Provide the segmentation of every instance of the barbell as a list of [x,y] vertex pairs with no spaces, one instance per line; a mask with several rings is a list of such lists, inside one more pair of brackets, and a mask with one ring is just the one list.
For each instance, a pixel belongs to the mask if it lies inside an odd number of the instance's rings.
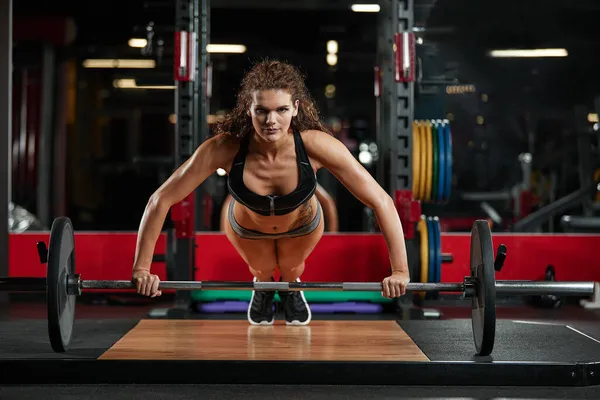
[[[472,328],[477,355],[486,356],[491,354],[495,339],[496,311],[496,294],[531,295],[550,294],[566,296],[590,296],[594,294],[594,282],[495,281],[495,263],[503,262],[507,248],[501,245],[499,256],[495,261],[491,231],[486,220],[478,220],[472,225],[470,247],[470,274],[461,283],[409,283],[406,291],[429,292],[458,292],[471,299],[472,313]],[[75,315],[75,299],[85,289],[135,289],[135,284],[129,280],[84,280],[76,273],[74,229],[69,217],[58,217],[52,223],[48,247],[42,242],[37,244],[41,261],[47,264],[47,278],[8,277],[0,279],[0,291],[45,291],[47,299],[48,332],[52,349],[56,352],[64,352],[68,350],[72,338]],[[159,289],[192,290],[232,290],[289,291],[382,291],[382,282],[260,282],[226,281],[163,281],[159,283]]]

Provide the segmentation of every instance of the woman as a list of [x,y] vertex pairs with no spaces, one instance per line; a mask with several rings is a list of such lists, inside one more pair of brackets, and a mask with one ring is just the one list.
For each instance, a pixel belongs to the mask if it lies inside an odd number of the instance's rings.
[[[170,207],[180,201],[220,167],[228,173],[228,189],[233,199],[227,208],[226,236],[248,265],[255,281],[272,281],[274,272],[278,266],[282,281],[297,282],[305,269],[305,261],[319,241],[324,230],[321,206],[315,194],[317,186],[316,173],[320,168],[326,168],[365,205],[373,210],[389,250],[392,273],[382,281],[382,295],[390,299],[404,295],[409,278],[406,250],[402,228],[393,200],[352,155],[342,143],[331,135],[320,119],[300,73],[291,65],[276,61],[264,61],[254,66],[243,78],[235,109],[217,128],[215,136],[202,143],[188,160],[181,165],[149,199],[140,223],[132,276],[139,294],[153,297],[161,295],[158,276],[149,273],[155,245]],[[302,291],[280,292],[287,325],[307,325],[311,319],[311,311]],[[248,321],[254,325],[269,325],[273,323],[273,291],[253,291],[248,310]]]

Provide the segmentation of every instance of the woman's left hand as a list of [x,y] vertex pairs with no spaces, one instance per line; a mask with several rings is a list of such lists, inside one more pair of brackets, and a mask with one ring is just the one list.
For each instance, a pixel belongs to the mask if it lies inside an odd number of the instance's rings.
[[406,293],[407,284],[410,282],[410,276],[408,271],[394,271],[390,276],[385,278],[382,282],[382,295],[387,298],[396,298],[405,295]]

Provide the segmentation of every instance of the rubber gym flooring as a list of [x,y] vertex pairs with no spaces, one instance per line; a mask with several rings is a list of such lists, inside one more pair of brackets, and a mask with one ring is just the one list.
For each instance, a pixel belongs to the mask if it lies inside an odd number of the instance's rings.
[[[143,301],[136,305],[116,305],[81,296],[77,305],[73,341],[67,354],[54,353],[49,344],[44,300],[30,295],[19,295],[0,308],[0,361],[2,372],[1,399],[32,398],[123,398],[223,398],[242,395],[246,398],[472,398],[583,399],[600,398],[600,384],[591,375],[583,384],[579,373],[600,374],[594,367],[584,371],[578,366],[600,361],[600,311],[585,310],[569,303],[558,309],[541,309],[524,304],[498,303],[495,347],[491,357],[475,357],[468,304],[446,305],[427,304],[442,312],[442,319],[413,319],[413,314],[400,315],[392,313],[372,315],[346,314],[315,314],[310,329],[280,325],[254,330],[245,321],[245,314],[192,315],[187,320],[147,319],[149,310],[172,305],[168,298],[150,303]],[[155,374],[182,376],[180,385],[177,378],[160,385],[149,383],[131,385],[127,378],[151,371]],[[139,361],[126,364],[118,371],[105,371],[97,367],[103,359],[137,359],[150,358],[152,365],[137,370]],[[245,360],[277,359],[269,369],[226,359]],[[162,360],[185,358],[192,363],[174,370],[171,365],[161,365]],[[383,362],[395,359],[410,362],[398,372]],[[52,382],[53,373],[62,368],[61,373],[74,375],[66,382]],[[121,382],[102,382],[103,374],[124,375]],[[565,374],[573,370],[573,383],[565,382]],[[565,366],[546,374],[545,368],[555,365]],[[367,362],[362,366],[353,361],[343,362],[344,358]],[[229,349],[237,348],[244,348],[243,355]],[[220,341],[220,346],[210,346],[213,340]],[[506,364],[506,369],[487,369]],[[326,365],[329,358],[340,363]],[[515,375],[522,375],[522,379],[515,383]],[[360,329],[370,329],[369,334],[361,333]],[[345,349],[353,349],[354,353],[347,355]],[[377,375],[385,376],[377,383]],[[461,379],[470,385],[461,386]],[[233,362],[220,365],[214,362]],[[302,384],[306,379],[313,384]],[[450,375],[455,381],[447,382]]]

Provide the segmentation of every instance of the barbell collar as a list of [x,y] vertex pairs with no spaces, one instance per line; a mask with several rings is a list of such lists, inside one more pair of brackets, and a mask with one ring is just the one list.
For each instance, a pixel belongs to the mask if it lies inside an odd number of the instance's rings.
[[69,275],[67,278],[67,293],[70,295],[77,295],[77,296],[82,294],[82,281],[80,275],[81,274],[75,274],[73,275]]

